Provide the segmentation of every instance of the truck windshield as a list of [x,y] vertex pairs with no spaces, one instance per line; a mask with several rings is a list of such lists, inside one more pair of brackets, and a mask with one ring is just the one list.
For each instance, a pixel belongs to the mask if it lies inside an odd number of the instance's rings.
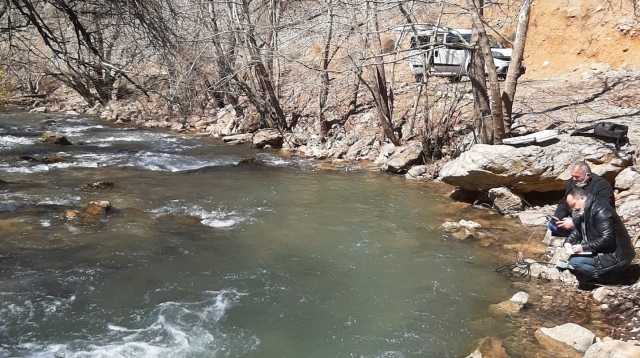
[[[491,48],[504,48],[504,46],[499,42],[491,35],[488,35],[489,43]],[[451,43],[462,43],[462,41],[456,36],[450,36],[448,41]],[[468,43],[471,43],[471,39],[472,35],[470,34],[461,34],[463,35],[459,35]]]
[[[428,49],[429,45],[429,44],[433,44],[433,36],[431,35],[419,35],[418,38],[421,50],[422,49]],[[412,36],[410,40],[410,45],[412,49],[417,49],[418,47],[415,36]],[[444,33],[438,33],[436,38],[438,39],[434,42],[442,43],[444,38]]]

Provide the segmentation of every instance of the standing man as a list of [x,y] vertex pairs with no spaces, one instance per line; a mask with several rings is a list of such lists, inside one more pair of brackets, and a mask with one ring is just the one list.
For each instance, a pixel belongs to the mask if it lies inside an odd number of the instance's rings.
[[568,236],[577,223],[572,216],[572,212],[567,202],[567,197],[570,191],[574,188],[580,188],[596,197],[601,199],[615,209],[615,200],[612,186],[604,179],[596,174],[592,173],[588,164],[583,161],[577,161],[570,166],[570,170],[571,178],[563,198],[558,204],[554,216],[560,219],[560,221],[548,223],[548,227],[555,236]]
[[612,207],[604,201],[580,188],[573,188],[568,194],[566,199],[569,207],[578,213],[576,227],[567,238],[564,243],[564,247],[567,252],[573,253],[569,259],[570,268],[585,276],[600,282],[606,283],[615,280],[620,273],[629,267],[635,256],[635,251],[628,233],[620,218]]

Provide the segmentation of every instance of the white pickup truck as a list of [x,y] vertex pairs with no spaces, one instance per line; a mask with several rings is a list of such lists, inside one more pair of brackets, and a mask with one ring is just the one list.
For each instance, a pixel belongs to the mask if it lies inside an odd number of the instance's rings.
[[[459,81],[461,77],[467,75],[470,67],[470,51],[456,46],[470,43],[472,30],[468,29],[458,29],[434,28],[434,29],[418,31],[418,36],[412,35],[410,41],[411,49],[409,59],[409,67],[417,82],[422,82],[425,72],[423,66],[427,66],[427,76],[447,77],[452,81]],[[489,34],[489,39],[495,67],[499,77],[505,79],[511,59],[512,49],[506,48]],[[526,70],[523,60],[521,61],[520,75],[524,74]]]

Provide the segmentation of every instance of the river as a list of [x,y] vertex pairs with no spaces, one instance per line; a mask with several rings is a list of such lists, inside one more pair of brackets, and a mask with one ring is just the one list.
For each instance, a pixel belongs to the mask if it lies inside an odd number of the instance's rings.
[[[448,237],[439,229],[443,220],[460,215],[447,197],[448,187],[439,184],[407,181],[402,177],[367,171],[355,164],[334,170],[316,170],[314,162],[296,157],[282,157],[273,152],[223,144],[220,140],[106,123],[96,119],[54,114],[34,114],[5,110],[0,117],[0,179],[8,183],[0,184],[0,356],[16,357],[462,357],[475,339],[492,334],[480,324],[489,304],[501,301],[515,293],[504,277],[491,271],[499,264],[495,250]],[[114,208],[105,215],[76,219],[62,218],[66,209],[80,209],[93,200],[108,200]],[[64,133],[74,146],[41,144],[39,137],[46,129]],[[114,182],[113,188],[83,190],[83,185],[102,181]],[[38,161],[47,155],[65,159],[49,164]],[[257,160],[240,166],[241,160],[250,158]]]

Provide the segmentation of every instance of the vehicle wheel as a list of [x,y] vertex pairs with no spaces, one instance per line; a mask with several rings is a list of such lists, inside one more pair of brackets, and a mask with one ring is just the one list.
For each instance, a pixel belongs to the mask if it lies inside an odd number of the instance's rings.
[[414,75],[416,82],[421,83],[423,82],[423,74],[418,74]]

